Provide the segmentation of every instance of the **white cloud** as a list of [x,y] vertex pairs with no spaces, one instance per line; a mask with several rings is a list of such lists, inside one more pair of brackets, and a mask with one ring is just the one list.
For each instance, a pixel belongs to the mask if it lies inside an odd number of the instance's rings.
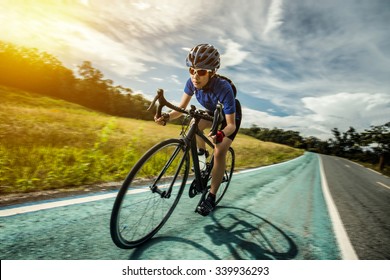
[[283,0],[272,0],[270,5],[266,19],[266,23],[263,31],[263,35],[265,39],[267,39],[271,36],[273,32],[279,28],[283,23]]
[[243,109],[243,126],[248,127],[255,124],[261,127],[271,128],[275,127],[297,131],[301,132],[303,136],[315,136],[325,140],[332,137],[331,129],[337,128],[341,131],[345,131],[351,126],[360,131],[367,129],[372,125],[380,125],[384,124],[390,120],[390,95],[379,93],[372,94],[366,93],[337,93],[337,94],[318,97],[304,97],[302,100],[303,105],[301,113],[284,117],[270,115],[268,113],[246,108]]
[[325,124],[329,127],[337,127],[341,129],[346,129],[350,126],[360,129],[367,128],[371,125],[378,125],[383,124],[390,119],[390,94],[374,93],[375,94],[366,93],[337,93],[337,94],[319,97],[306,97],[302,99],[305,107],[313,112],[313,120],[319,123]]
[[221,45],[225,46],[225,51],[221,56],[221,69],[225,68],[223,67],[235,66],[240,64],[244,61],[248,54],[248,52],[242,50],[242,46],[236,42],[230,39],[220,39],[219,41]]
[[243,107],[243,115],[241,127],[249,127],[252,125],[256,125],[260,127],[271,128],[275,127],[284,129],[289,130],[299,131],[303,133],[303,136],[316,135],[321,134],[322,137],[326,134],[322,131],[322,127],[318,127],[318,124],[312,122],[308,122],[308,116],[292,116],[294,115],[284,117],[271,115],[267,113]]
[[174,83],[178,85],[182,85],[182,82],[179,80],[177,75],[171,75],[170,78],[170,80]]

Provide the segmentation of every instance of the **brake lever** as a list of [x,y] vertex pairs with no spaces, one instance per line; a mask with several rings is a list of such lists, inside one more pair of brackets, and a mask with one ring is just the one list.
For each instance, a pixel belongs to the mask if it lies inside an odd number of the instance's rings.
[[147,107],[147,111],[149,111],[153,108],[155,104],[158,99],[158,98],[157,94],[155,97],[148,108]]
[[165,105],[161,103],[163,97],[163,93],[164,93],[163,89],[158,89],[157,92],[157,94],[150,105],[147,110],[149,111],[150,110],[155,106],[157,99],[159,102],[158,106],[157,104],[156,117],[158,118],[162,117],[161,116],[162,107]]
[[216,135],[218,128],[219,124],[222,122],[223,116],[222,112],[223,106],[223,104],[218,102],[217,106],[214,112],[214,118],[212,127],[210,131],[211,133],[211,135]]

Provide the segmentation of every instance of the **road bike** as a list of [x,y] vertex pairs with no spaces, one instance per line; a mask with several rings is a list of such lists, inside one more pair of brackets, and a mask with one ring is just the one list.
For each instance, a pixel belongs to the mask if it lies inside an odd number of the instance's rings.
[[[168,139],[157,144],[151,148],[141,157],[128,174],[121,187],[115,200],[111,215],[110,226],[110,231],[113,242],[120,248],[127,249],[137,247],[152,238],[162,227],[171,215],[183,194],[187,181],[191,181],[188,190],[189,197],[201,196],[195,209],[195,213],[209,192],[214,159],[214,144],[197,128],[201,119],[212,121],[211,133],[215,134],[223,118],[222,109],[222,104],[218,104],[217,108],[212,116],[209,112],[198,109],[193,105],[187,110],[178,107],[170,103],[165,99],[163,90],[159,89],[156,96],[148,109],[154,108],[157,100],[158,102],[156,116],[160,117],[164,106],[182,113],[190,120],[183,128],[179,138]],[[235,159],[234,149],[230,147],[226,157],[226,167],[223,178],[216,197],[216,206],[221,201],[227,190],[233,174]],[[196,134],[205,141],[210,155],[205,164],[205,168],[201,169],[196,141]]]

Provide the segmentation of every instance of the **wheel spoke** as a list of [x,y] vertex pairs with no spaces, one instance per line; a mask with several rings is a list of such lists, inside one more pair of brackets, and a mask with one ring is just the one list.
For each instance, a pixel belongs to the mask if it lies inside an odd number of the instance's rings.
[[[131,248],[141,244],[153,236],[161,227],[169,217],[178,202],[183,190],[189,171],[189,159],[183,148],[181,140],[171,139],[159,144],[148,151],[140,160],[131,171],[124,183],[115,203],[111,219],[111,235],[115,244],[122,248]],[[158,191],[152,192],[153,187],[158,188]],[[169,192],[171,196],[163,196],[163,194]],[[146,190],[137,192],[133,190]]]

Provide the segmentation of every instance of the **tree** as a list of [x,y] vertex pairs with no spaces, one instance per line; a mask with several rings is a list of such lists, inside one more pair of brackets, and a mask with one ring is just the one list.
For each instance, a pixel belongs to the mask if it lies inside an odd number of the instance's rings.
[[370,146],[375,152],[379,158],[379,170],[383,170],[386,163],[386,159],[390,152],[390,122],[385,123],[387,124],[376,126],[371,126],[371,128],[366,130],[362,134],[363,142],[366,146]]
[[344,138],[343,138],[341,133],[338,128],[333,128],[331,131],[334,136],[335,139],[330,139],[330,143],[332,151],[333,154],[337,156],[343,156],[344,154],[345,147]]
[[[73,89],[75,78],[72,71],[63,66],[61,62],[54,56],[45,52],[42,52],[35,48],[27,48],[18,46],[0,41],[0,84],[25,90],[32,91],[50,96],[59,97],[63,96],[65,92]],[[64,82],[68,83],[65,86]]]

